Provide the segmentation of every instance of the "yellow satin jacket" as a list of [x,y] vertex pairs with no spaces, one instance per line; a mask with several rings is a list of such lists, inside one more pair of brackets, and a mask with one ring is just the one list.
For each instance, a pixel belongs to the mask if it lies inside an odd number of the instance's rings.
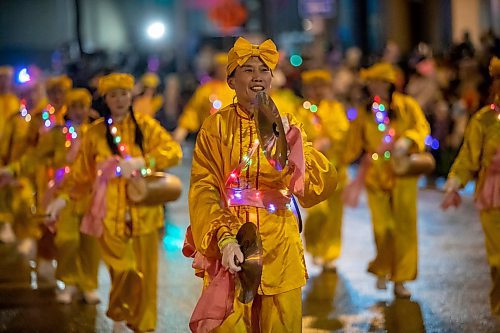
[[[120,177],[109,180],[106,193],[106,213],[103,223],[105,228],[108,232],[122,236],[136,236],[151,233],[163,224],[163,205],[151,206],[137,205],[128,201],[126,195],[127,179]],[[182,156],[182,152],[180,147],[157,121],[148,116],[136,114],[137,122],[144,135],[143,142],[144,154],[134,142],[135,134],[135,126],[129,114],[122,122],[115,124],[122,143],[126,145],[128,153],[131,157],[143,157],[152,171],[159,170],[160,171],[178,164]],[[98,171],[98,164],[107,160],[113,156],[106,140],[106,126],[103,118],[94,122],[89,128],[84,135],[78,155],[72,166],[69,174],[65,177],[60,194],[75,199],[79,198],[92,190]]]
[[[359,110],[358,115],[360,121],[358,128],[360,132],[357,136],[359,140],[353,140],[350,145],[349,149],[360,151],[362,149],[372,157],[370,166],[367,171],[365,182],[366,187],[376,189],[389,190],[393,188],[396,177],[392,170],[390,159],[384,156],[379,156],[376,152],[378,148],[381,144],[385,134],[379,130],[375,117],[371,110]],[[409,153],[425,151],[425,139],[430,133],[430,127],[424,115],[422,110],[414,98],[400,93],[394,92],[392,104],[395,114],[394,119],[391,120],[390,127],[394,129],[394,133],[393,140],[395,141],[402,137],[410,139],[413,143]]]
[[463,144],[448,176],[458,178],[464,187],[470,180],[477,178],[476,193],[481,189],[485,179],[486,171],[490,164],[492,159],[496,152],[500,147],[500,113],[494,110],[489,105],[482,108],[472,116],[466,130]]
[[185,128],[190,132],[195,132],[199,130],[203,123],[210,115],[231,104],[235,95],[234,91],[230,88],[225,81],[212,80],[198,87],[184,109],[179,119],[179,127]]
[[347,165],[353,160],[349,158],[349,148],[347,144],[349,128],[349,123],[344,106],[340,102],[334,101],[324,100],[319,103],[317,112],[312,112],[301,105],[296,113],[303,123],[308,139],[313,142],[317,139],[325,137],[328,138],[331,144],[329,148],[323,152],[337,170],[338,174],[338,186],[343,186],[347,180]]
[[[197,249],[201,254],[214,259],[220,257],[217,235],[222,229],[235,235],[242,224],[248,222],[255,223],[259,231],[263,247],[263,271],[259,293],[269,295],[285,292],[303,286],[307,277],[302,244],[296,218],[290,209],[282,209],[272,213],[265,209],[252,206],[227,207],[225,193],[226,181],[230,174],[245,157],[257,137],[255,122],[238,107],[232,104],[207,119],[199,132],[194,150],[189,197],[190,220],[194,241]],[[324,156],[313,148],[302,130],[306,168],[304,196],[297,196],[299,202],[305,207],[310,207],[326,199],[335,188],[337,175],[335,169]],[[271,166],[259,148],[248,166],[241,174],[238,180],[240,188],[249,188],[261,191],[270,189],[279,190],[288,190],[290,175],[288,168],[278,171]],[[301,126],[292,115],[286,115],[291,125]]]

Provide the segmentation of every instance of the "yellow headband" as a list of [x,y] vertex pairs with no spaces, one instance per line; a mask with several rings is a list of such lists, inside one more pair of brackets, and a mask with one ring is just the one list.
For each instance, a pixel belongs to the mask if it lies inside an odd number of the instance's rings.
[[328,82],[332,82],[332,77],[331,73],[327,70],[323,69],[317,69],[315,70],[308,70],[301,73],[301,77],[302,81],[304,84],[308,84],[315,80],[320,80]]
[[80,103],[84,104],[85,107],[89,107],[91,106],[92,98],[88,90],[84,88],[77,88],[69,91],[66,95],[66,105],[70,106],[76,103]]
[[259,45],[254,45],[242,37],[239,37],[229,52],[228,57],[226,70],[227,76],[230,76],[237,67],[244,64],[252,57],[258,57],[272,70],[274,70],[279,60],[279,54],[275,45],[272,40],[268,39]]
[[134,78],[130,74],[122,73],[111,73],[111,74],[104,76],[99,79],[98,88],[98,93],[102,96],[114,89],[132,90],[134,86]]
[[396,83],[396,71],[393,65],[386,63],[378,63],[366,69],[361,69],[360,74],[361,79],[365,81],[372,80],[380,80],[385,81],[391,83]]
[[13,67],[9,66],[0,66],[0,75],[2,75],[12,77],[14,72]]
[[493,57],[490,62],[489,68],[489,72],[491,76],[491,77],[495,77],[500,76],[500,59],[497,57]]
[[144,87],[157,88],[159,84],[160,80],[157,74],[150,72],[148,72],[143,75],[141,79],[141,82]]
[[71,89],[73,84],[71,79],[68,76],[64,75],[59,75],[61,76],[56,76],[50,77],[47,79],[45,83],[46,89],[48,91],[57,87],[61,87],[63,90],[67,90]]

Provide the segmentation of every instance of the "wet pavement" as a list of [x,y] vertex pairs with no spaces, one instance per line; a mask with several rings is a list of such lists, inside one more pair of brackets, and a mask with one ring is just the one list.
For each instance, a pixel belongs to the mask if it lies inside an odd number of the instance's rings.
[[[419,275],[417,281],[407,284],[414,295],[410,300],[394,299],[391,287],[386,291],[375,290],[375,279],[366,272],[366,265],[375,253],[369,215],[364,199],[357,210],[347,209],[345,213],[343,254],[338,263],[337,273],[324,272],[307,258],[310,279],[303,291],[303,327],[305,332],[500,332],[500,318],[492,317],[489,310],[488,295],[491,284],[484,246],[484,239],[478,217],[469,196],[464,198],[464,205],[459,209],[444,213],[439,210],[440,192],[421,189],[419,207]],[[53,285],[42,279],[36,280],[28,264],[16,252],[14,246],[0,245],[0,332],[111,332],[111,322],[105,315],[110,284],[107,269],[102,265],[99,278],[102,303],[94,306],[76,302],[70,305],[60,305],[55,302]],[[189,332],[187,324],[201,288],[201,280],[194,277],[189,260],[183,257],[180,251],[182,244],[184,231],[189,222],[187,210],[187,189],[181,199],[167,207],[167,222],[160,249],[158,311],[158,323],[157,332]],[[170,171],[180,176],[187,183],[190,169],[188,153],[182,166]]]

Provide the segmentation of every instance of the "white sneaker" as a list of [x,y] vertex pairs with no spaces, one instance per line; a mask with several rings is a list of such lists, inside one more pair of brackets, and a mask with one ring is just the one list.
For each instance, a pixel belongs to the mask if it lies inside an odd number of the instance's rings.
[[114,320],[112,333],[127,333],[134,332],[128,328],[125,321],[115,321]]
[[411,298],[411,292],[405,287],[404,283],[400,282],[398,282],[394,284],[394,295],[398,298]]
[[83,292],[83,297],[84,301],[88,304],[97,304],[101,302],[101,300],[97,292],[97,290],[91,290],[93,291],[89,291]]
[[387,279],[384,277],[377,277],[376,285],[376,289],[383,290],[387,290]]
[[8,244],[14,243],[16,241],[16,237],[14,232],[10,223],[4,223],[0,225],[0,242],[2,242]]
[[36,257],[37,248],[35,239],[31,238],[26,238],[22,240],[18,244],[17,248],[18,252],[22,255],[28,260],[34,260]]
[[65,304],[69,304],[73,301],[73,296],[77,293],[78,289],[74,286],[68,284],[65,288],[56,292],[56,299],[58,303]]

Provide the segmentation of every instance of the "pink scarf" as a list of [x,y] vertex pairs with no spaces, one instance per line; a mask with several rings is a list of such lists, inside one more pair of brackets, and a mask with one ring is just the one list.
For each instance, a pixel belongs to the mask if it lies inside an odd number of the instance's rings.
[[118,160],[114,157],[113,157],[98,164],[98,174],[93,185],[92,202],[91,206],[84,216],[80,227],[80,231],[85,234],[90,236],[99,237],[103,234],[103,221],[106,214],[106,194],[108,181],[116,177],[116,169],[118,165]]
[[476,198],[476,207],[480,210],[496,209],[500,209],[500,173],[494,173],[489,167],[486,172],[486,176],[483,185]]
[[201,296],[196,305],[190,320],[189,327],[193,333],[206,333],[211,331],[220,326],[223,322],[233,311],[235,288],[234,276],[223,268],[219,260],[209,259],[196,251],[190,225],[187,229],[184,244],[182,251],[184,256],[194,258],[192,266],[196,271],[196,275],[200,277],[204,276],[205,272],[209,274],[210,283],[203,291]]

